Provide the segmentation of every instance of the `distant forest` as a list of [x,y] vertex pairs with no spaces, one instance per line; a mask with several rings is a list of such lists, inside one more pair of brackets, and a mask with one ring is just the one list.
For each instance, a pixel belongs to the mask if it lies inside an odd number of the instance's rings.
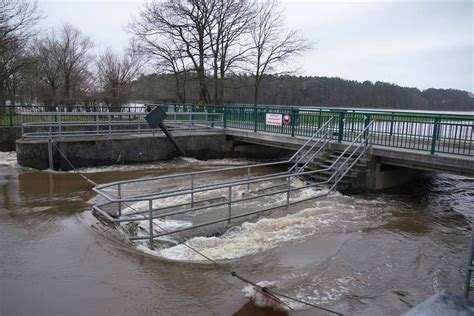
[[[437,89],[431,88],[422,91],[416,88],[403,87],[393,84],[378,81],[374,83],[367,81],[361,82],[337,78],[292,76],[287,75],[283,76],[268,76],[262,81],[260,94],[259,104],[334,107],[369,108],[457,111],[474,111],[474,96],[466,91],[451,89]],[[145,75],[132,82],[132,90],[131,99],[159,102],[180,102],[177,96],[176,83],[173,75]],[[224,103],[231,104],[252,104],[254,93],[254,78],[250,76],[234,76],[225,80],[225,88]],[[198,82],[189,80],[186,84],[186,103],[198,102]]]

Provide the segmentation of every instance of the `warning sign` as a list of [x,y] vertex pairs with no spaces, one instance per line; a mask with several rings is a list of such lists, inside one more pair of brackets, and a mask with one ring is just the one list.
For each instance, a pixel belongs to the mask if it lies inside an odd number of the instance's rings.
[[277,114],[267,113],[266,116],[266,125],[281,126],[282,126],[283,115],[281,114]]
[[291,118],[290,114],[284,114],[283,117],[283,124],[285,125],[289,125],[291,122]]

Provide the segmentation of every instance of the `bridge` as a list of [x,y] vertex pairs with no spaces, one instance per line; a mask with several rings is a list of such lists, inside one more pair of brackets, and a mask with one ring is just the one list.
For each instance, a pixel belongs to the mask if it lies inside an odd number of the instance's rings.
[[[396,167],[405,169],[407,175],[412,170],[424,170],[474,176],[474,115],[459,115],[434,113],[370,111],[348,109],[304,108],[273,106],[218,106],[180,105],[164,105],[168,113],[167,124],[194,156],[206,159],[240,155],[267,158],[288,155],[295,151],[325,123],[332,119],[330,148],[334,152],[340,152],[371,122],[369,143],[370,169],[375,172],[386,171],[386,176]],[[17,142],[19,163],[44,170],[49,167],[46,142],[48,138],[71,148],[88,141],[88,147],[81,149],[90,153],[81,159],[79,146],[75,148],[76,156],[72,158],[81,166],[97,163],[132,163],[172,158],[176,153],[168,145],[162,134],[147,127],[143,112],[119,112],[115,113],[93,112],[78,113],[72,112],[28,112],[21,115],[21,128],[22,140]],[[91,141],[106,147],[112,159],[103,159],[100,152],[95,153]],[[160,146],[167,149],[158,153],[152,150],[153,145],[149,143],[153,137],[162,140]],[[130,157],[137,147],[137,138],[149,149],[143,148],[140,157]],[[43,158],[27,159],[32,151]],[[388,185],[376,184],[371,188],[381,188]],[[109,145],[116,142],[122,144],[118,147]],[[67,168],[65,164],[57,163],[57,165]],[[200,143],[199,138],[207,139]],[[208,148],[209,154],[203,155]],[[32,150],[39,146],[40,150]]]

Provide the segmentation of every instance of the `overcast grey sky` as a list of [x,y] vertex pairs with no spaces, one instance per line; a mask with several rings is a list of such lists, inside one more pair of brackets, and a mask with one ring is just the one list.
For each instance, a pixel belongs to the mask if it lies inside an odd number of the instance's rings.
[[[301,75],[328,76],[356,80],[384,81],[422,89],[431,87],[460,89],[474,92],[473,79],[474,47],[473,29],[474,9],[472,1],[360,1],[334,1],[287,0],[281,2],[286,11],[288,27],[301,29],[315,44],[314,49],[295,61]],[[119,50],[126,46],[130,35],[123,29],[135,14],[136,16],[145,0],[63,0],[59,1],[39,0],[39,6],[46,18],[41,22],[41,26],[47,28],[60,26],[64,22],[70,22],[92,38],[96,45],[96,51],[101,51],[109,46]]]

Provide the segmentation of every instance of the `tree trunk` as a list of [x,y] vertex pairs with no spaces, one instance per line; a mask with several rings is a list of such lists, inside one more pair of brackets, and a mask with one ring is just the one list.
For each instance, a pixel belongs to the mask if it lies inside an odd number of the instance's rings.
[[255,81],[254,98],[254,106],[256,107],[258,103],[259,91],[260,86],[260,82],[256,79]]

